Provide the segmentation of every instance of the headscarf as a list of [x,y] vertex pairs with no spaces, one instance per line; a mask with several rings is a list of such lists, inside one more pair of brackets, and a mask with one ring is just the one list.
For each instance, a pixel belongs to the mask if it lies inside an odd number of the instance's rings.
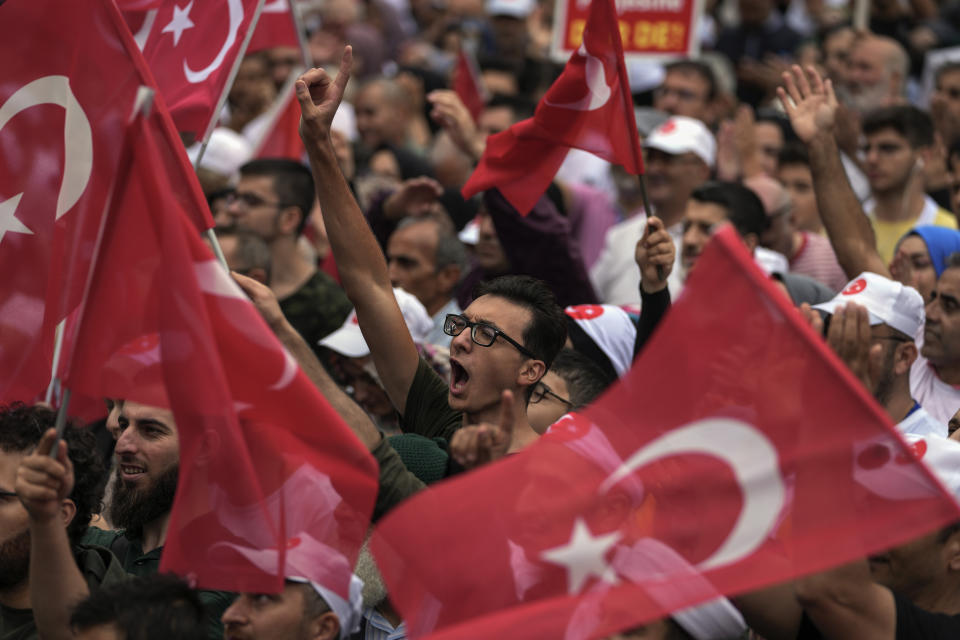
[[917,235],[925,242],[938,279],[946,267],[946,262],[950,255],[956,252],[960,252],[960,231],[944,227],[929,225],[922,225],[914,228],[904,236]]

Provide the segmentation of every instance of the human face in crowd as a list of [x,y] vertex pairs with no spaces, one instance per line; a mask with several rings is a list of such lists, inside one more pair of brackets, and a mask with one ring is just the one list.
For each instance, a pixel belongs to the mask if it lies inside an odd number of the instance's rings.
[[507,106],[496,106],[484,109],[479,118],[477,125],[479,132],[486,136],[494,135],[507,129],[514,123],[515,115],[513,109]]
[[710,126],[714,118],[712,103],[708,100],[709,86],[706,80],[695,72],[687,70],[675,70],[667,73],[663,82],[655,91],[653,104],[654,108],[672,115],[686,116],[700,120]]
[[817,233],[821,231],[822,225],[816,201],[811,172],[808,166],[800,164],[781,165],[778,170],[777,177],[787,192],[793,205],[791,214],[793,226],[799,230]]
[[836,84],[845,82],[851,50],[855,39],[855,32],[848,28],[839,30],[831,34],[823,43],[823,65],[829,78]]
[[487,214],[482,213],[478,216],[479,236],[474,255],[479,266],[483,268],[488,274],[503,274],[509,270],[509,262],[504,252],[491,217]]
[[224,626],[224,640],[316,640],[337,638],[339,634],[339,624],[323,624],[331,617],[336,620],[335,615],[330,612],[308,619],[307,614],[304,590],[311,588],[309,585],[287,582],[282,592],[275,594],[262,594],[242,593],[224,613],[221,619]]
[[937,275],[924,240],[919,235],[908,235],[901,240],[896,249],[894,257],[889,266],[892,278],[914,288],[920,293],[925,302],[930,302],[937,280]]
[[960,122],[960,69],[956,69],[942,74],[935,89],[934,98],[941,100],[946,107],[947,111],[954,122]]
[[261,237],[268,244],[281,235],[280,216],[286,205],[279,201],[279,197],[274,187],[274,179],[269,176],[242,176],[228,205],[227,210],[237,228],[251,231]]
[[689,152],[675,155],[656,149],[645,149],[645,169],[648,192],[652,206],[658,209],[670,209],[683,206],[694,189],[707,179],[709,171],[704,162],[695,154]]
[[29,452],[7,452],[0,449],[0,598],[7,591],[23,584],[28,577],[30,541],[28,513],[14,493],[15,480],[20,463]]
[[155,485],[164,473],[177,466],[179,459],[179,442],[178,433],[172,412],[168,410],[149,406],[128,400],[123,402],[118,421],[117,431],[114,435],[116,440],[115,453],[117,460],[117,477],[126,488],[146,492]]
[[727,220],[728,216],[724,207],[714,203],[705,203],[690,199],[687,204],[683,222],[683,231],[681,253],[681,265],[687,275],[693,267],[717,226]]
[[952,163],[950,193],[951,191],[951,202],[954,213],[960,212],[960,154],[953,154],[951,159]]
[[948,536],[944,534],[944,530],[939,530],[883,553],[869,557],[869,565],[874,581],[888,588],[909,600],[915,602],[931,591],[942,587],[944,580],[953,569],[950,564],[956,565],[956,557],[960,552],[960,531]]
[[302,54],[298,47],[278,46],[264,51],[264,56],[266,60],[271,78],[277,90],[281,89],[288,78],[290,73],[298,64],[302,64]]
[[855,108],[862,111],[884,105],[890,91],[891,74],[887,64],[887,52],[883,42],[873,38],[863,38],[855,42],[850,52],[849,63],[846,70],[846,88],[849,93]]
[[783,133],[778,125],[768,122],[757,122],[754,126],[754,134],[757,158],[760,168],[766,176],[776,176],[778,156],[784,145]]
[[375,82],[361,89],[355,101],[356,126],[361,142],[369,149],[374,149],[384,143],[392,142],[398,135],[398,128],[402,128],[402,120],[399,115],[398,109],[387,100],[386,93],[382,84]]
[[542,435],[550,425],[557,421],[560,417],[572,410],[573,406],[569,401],[569,390],[564,379],[552,371],[547,371],[538,383],[528,405],[527,414],[531,426],[537,433]]
[[924,341],[921,354],[937,367],[960,364],[960,268],[945,269],[936,284],[934,292],[926,306],[926,319],[924,331]]
[[[450,358],[451,372],[448,396],[448,403],[452,409],[472,414],[496,408],[500,404],[502,391],[508,389],[517,390],[523,366],[530,358],[499,335],[489,347],[480,346],[471,339],[471,328],[465,328],[460,334],[452,338],[450,345]],[[462,313],[469,321],[485,323],[501,331],[523,346],[523,332],[532,320],[532,313],[527,309],[497,296],[485,295],[476,299]]]
[[891,128],[886,128],[867,135],[865,149],[865,170],[872,192],[876,194],[882,194],[903,189],[913,175],[919,171],[919,155],[911,147],[906,138]]
[[397,230],[390,236],[387,246],[387,254],[389,275],[393,286],[400,287],[417,297],[431,315],[439,310],[450,299],[450,291],[443,291],[436,265],[436,255],[438,236],[436,225],[430,223],[416,223]]
[[331,370],[338,382],[364,410],[384,424],[388,420],[395,420],[396,410],[390,400],[378,379],[370,356],[351,358],[331,351],[327,361]]

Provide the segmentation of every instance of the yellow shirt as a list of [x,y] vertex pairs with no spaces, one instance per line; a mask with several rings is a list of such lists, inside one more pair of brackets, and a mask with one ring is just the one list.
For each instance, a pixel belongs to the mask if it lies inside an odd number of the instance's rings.
[[864,207],[870,217],[876,237],[877,250],[882,260],[887,264],[891,262],[898,242],[906,233],[916,226],[923,225],[932,225],[956,229],[958,228],[957,219],[953,214],[938,206],[934,200],[927,195],[922,213],[914,220],[891,222],[877,220],[872,216],[873,210],[872,201],[868,200]]

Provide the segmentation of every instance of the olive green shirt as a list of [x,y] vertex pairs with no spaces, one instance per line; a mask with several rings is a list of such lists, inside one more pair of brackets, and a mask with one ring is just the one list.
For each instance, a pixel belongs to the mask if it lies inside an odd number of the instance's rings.
[[342,326],[353,307],[342,288],[326,273],[317,271],[302,287],[279,302],[283,314],[291,324],[315,352],[319,349],[318,342],[329,334]]
[[[162,551],[162,547],[143,554],[141,541],[137,538],[127,537],[123,531],[100,529],[91,526],[84,535],[82,542],[101,546],[111,550],[117,558],[127,574],[142,577],[158,573]],[[207,637],[213,640],[220,640],[223,636],[223,629],[220,618],[235,598],[236,594],[223,591],[197,590],[197,595],[205,607],[207,618]]]
[[[105,548],[81,543],[75,547],[75,557],[79,568],[91,592],[100,586],[120,582],[127,579],[127,574],[116,557]],[[0,605],[0,640],[35,640],[38,636],[32,610],[28,609],[14,609]]]

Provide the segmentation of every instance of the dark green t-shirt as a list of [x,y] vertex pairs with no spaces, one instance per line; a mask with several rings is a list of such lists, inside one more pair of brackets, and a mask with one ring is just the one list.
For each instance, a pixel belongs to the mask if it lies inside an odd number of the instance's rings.
[[453,433],[462,426],[462,413],[451,409],[448,403],[448,385],[422,357],[408,392],[405,411],[401,419],[401,429],[407,433],[415,433],[428,438],[440,437],[448,442],[452,439]]
[[317,342],[341,327],[352,309],[352,305],[341,287],[326,273],[318,271],[297,291],[279,302],[283,314],[291,324],[316,353],[320,348]]
[[[162,551],[162,547],[143,554],[140,539],[125,536],[124,531],[106,530],[90,527],[84,535],[82,542],[101,546],[109,549],[114,553],[127,574],[141,577],[153,575],[158,572]],[[207,638],[219,640],[223,637],[223,629],[220,618],[236,597],[236,594],[223,591],[197,590],[197,594],[206,609],[207,619]]]
[[[82,543],[75,547],[75,557],[79,568],[91,592],[101,586],[123,581],[128,577],[118,560],[105,547]],[[31,640],[39,638],[31,609],[14,609],[0,605],[0,640]]]

